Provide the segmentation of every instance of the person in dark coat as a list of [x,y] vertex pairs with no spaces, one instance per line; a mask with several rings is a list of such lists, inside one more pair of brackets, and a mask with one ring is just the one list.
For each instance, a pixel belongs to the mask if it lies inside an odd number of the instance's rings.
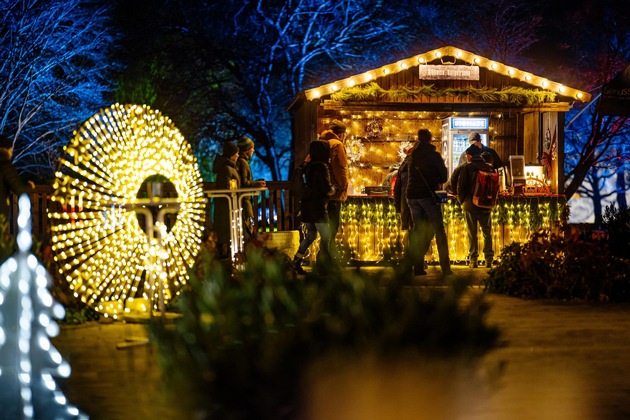
[[434,197],[434,192],[440,189],[441,185],[447,181],[447,168],[440,154],[436,150],[435,146],[430,143],[432,136],[429,130],[421,128],[418,132],[418,145],[412,150],[409,166],[409,179],[407,183],[407,201],[412,216],[413,228],[410,238],[409,252],[414,258],[415,266],[423,266],[425,256],[429,248],[431,240],[435,236],[439,256],[439,260],[443,276],[452,274],[449,255],[448,246],[441,207]]
[[330,248],[329,250],[331,231],[327,207],[330,197],[335,194],[335,189],[332,185],[329,166],[330,147],[327,141],[312,141],[309,147],[309,154],[302,165],[306,165],[304,170],[308,192],[301,198],[301,220],[306,229],[306,233],[300,244],[297,252],[294,257],[294,266],[297,274],[305,274],[302,263],[305,254],[310,245],[316,240],[318,231],[320,236],[320,250],[317,256],[317,261],[326,264],[330,259]]
[[9,192],[18,195],[31,192],[34,188],[33,182],[24,182],[11,161],[13,153],[13,141],[7,136],[0,133],[0,223],[2,223],[2,219],[9,221],[10,213]]
[[457,192],[458,200],[462,205],[467,227],[469,243],[469,263],[472,268],[477,268],[479,255],[478,248],[478,227],[481,228],[484,239],[484,246],[483,251],[487,268],[491,268],[494,254],[492,246],[492,238],[491,209],[483,208],[474,205],[472,201],[473,192],[475,187],[477,174],[480,169],[489,172],[497,172],[482,157],[481,149],[473,145],[468,148],[465,152],[471,157],[470,162],[463,166],[457,184]]
[[[236,164],[239,154],[239,148],[234,144],[229,142],[224,144],[222,155],[217,155],[213,164],[213,173],[216,174],[215,181],[215,187],[218,189],[231,189],[230,180],[236,188],[240,188],[240,177],[238,173]],[[214,211],[213,228],[217,235],[217,247],[221,258],[226,258],[230,255],[229,250],[231,237],[230,232],[231,220],[228,199],[221,197],[214,199]]]
[[[252,171],[249,163],[255,151],[255,145],[252,139],[244,135],[238,142],[239,154],[236,165],[240,178],[240,188],[254,188],[263,187],[266,185],[265,181],[260,181],[253,180]],[[246,195],[241,199],[242,207],[242,213],[244,226],[244,232],[247,239],[251,239],[254,222],[254,214],[252,200],[251,196]]]

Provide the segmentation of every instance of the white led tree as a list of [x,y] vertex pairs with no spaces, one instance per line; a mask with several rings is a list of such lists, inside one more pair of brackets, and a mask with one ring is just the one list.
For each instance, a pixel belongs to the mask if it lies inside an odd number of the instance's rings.
[[21,419],[55,419],[86,418],[77,408],[69,405],[53,377],[68,377],[70,373],[70,366],[52,345],[50,339],[58,334],[60,328],[53,318],[61,319],[64,315],[64,308],[54,300],[47,287],[51,279],[46,270],[30,251],[32,245],[30,200],[26,194],[19,197],[18,231],[17,242],[19,250],[0,267],[0,418]]

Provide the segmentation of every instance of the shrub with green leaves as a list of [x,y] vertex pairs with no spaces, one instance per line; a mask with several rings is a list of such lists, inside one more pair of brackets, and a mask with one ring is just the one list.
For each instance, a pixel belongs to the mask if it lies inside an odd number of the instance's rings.
[[151,326],[161,350],[162,360],[173,381],[195,396],[196,404],[213,418],[297,418],[299,410],[300,386],[307,369],[317,361],[329,357],[340,357],[351,361],[368,354],[390,360],[412,353],[420,357],[476,360],[498,344],[499,331],[484,322],[488,307],[481,293],[470,293],[464,282],[449,288],[432,289],[408,287],[408,271],[402,270],[386,279],[383,270],[370,276],[361,271],[318,266],[303,278],[296,278],[289,259],[265,249],[249,249],[246,262],[240,269],[216,259],[211,251],[202,251],[192,271],[188,287],[176,302],[182,316],[171,329],[158,322]]
[[543,230],[536,232],[527,243],[513,243],[503,249],[499,265],[491,271],[485,285],[487,291],[530,299],[581,300],[594,301],[628,301],[630,297],[630,279],[629,262],[618,258],[612,255],[605,240],[598,241],[572,231],[568,225],[564,225],[561,229],[554,231]]

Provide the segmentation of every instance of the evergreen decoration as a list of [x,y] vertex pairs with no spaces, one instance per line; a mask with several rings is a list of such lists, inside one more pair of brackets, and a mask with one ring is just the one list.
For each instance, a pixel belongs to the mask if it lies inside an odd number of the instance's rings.
[[554,102],[557,95],[550,91],[528,89],[512,86],[500,89],[486,87],[478,88],[471,86],[464,88],[436,88],[432,85],[423,85],[417,88],[413,88],[406,86],[386,90],[374,82],[365,85],[357,86],[343,89],[338,92],[331,94],[331,100],[349,102],[379,99],[383,98],[390,101],[417,100],[423,97],[433,97],[453,96],[459,98],[469,96],[473,99],[480,102],[509,103],[519,105],[527,105]]
[[53,318],[60,319],[64,316],[64,308],[54,300],[47,288],[51,281],[47,271],[30,251],[32,245],[30,201],[28,195],[24,194],[19,199],[18,232],[17,238],[18,252],[8,259],[0,268],[0,417],[10,419],[66,419],[87,418],[75,407],[70,405],[52,377],[68,377],[70,373],[70,366],[52,345],[49,338],[57,335],[60,329]]

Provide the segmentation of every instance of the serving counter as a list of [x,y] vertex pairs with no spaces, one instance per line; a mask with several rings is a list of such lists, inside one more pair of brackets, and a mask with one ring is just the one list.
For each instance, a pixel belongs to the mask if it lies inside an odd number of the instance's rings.
[[[342,256],[355,263],[373,264],[386,263],[402,258],[405,248],[407,232],[400,229],[400,215],[396,213],[393,198],[388,196],[355,195],[349,197],[342,207],[340,228],[336,240]],[[543,228],[552,228],[563,219],[567,203],[563,195],[514,196],[502,195],[492,213],[493,249],[498,260],[503,248],[513,242],[525,242],[533,232]],[[467,231],[462,208],[456,198],[452,197],[442,205],[443,216],[449,245],[449,254],[452,261],[456,263],[465,261],[468,253]],[[426,261],[437,262],[437,250],[433,239]],[[481,250],[483,243],[483,234],[478,234]]]

